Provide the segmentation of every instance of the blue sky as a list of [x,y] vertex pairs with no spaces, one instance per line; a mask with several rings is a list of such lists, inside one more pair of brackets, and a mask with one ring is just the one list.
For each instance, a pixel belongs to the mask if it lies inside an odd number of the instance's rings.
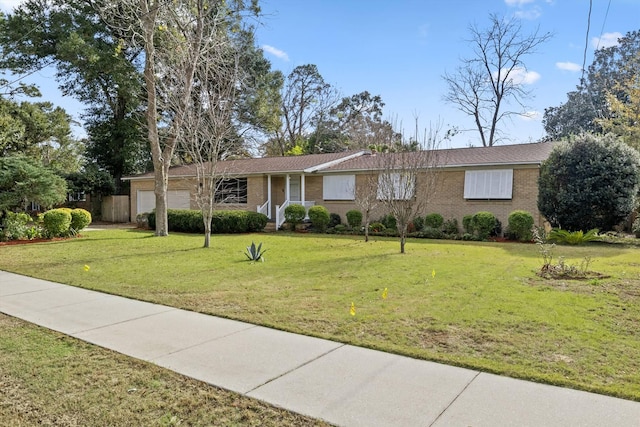
[[[442,100],[447,88],[441,77],[445,71],[454,72],[461,58],[470,56],[467,40],[470,23],[482,28],[488,26],[490,13],[520,19],[525,34],[536,30],[553,33],[553,39],[540,47],[539,52],[526,58],[528,87],[535,97],[528,102],[527,116],[503,123],[504,144],[535,141],[543,136],[542,115],[545,107],[556,106],[565,101],[566,93],[574,89],[580,78],[585,46],[587,41],[586,66],[592,63],[595,46],[608,46],[627,32],[640,29],[640,0],[593,0],[589,36],[586,42],[589,4],[587,0],[405,0],[260,0],[264,16],[258,26],[256,39],[274,68],[288,74],[298,65],[315,64],[326,81],[338,89],[344,97],[366,90],[375,95],[380,95],[385,103],[384,116],[411,134],[414,128],[414,115],[418,116],[421,129],[438,122],[464,130],[450,142],[450,146],[457,147],[481,144],[470,119]],[[51,70],[46,70],[33,77],[41,86],[44,98],[64,107],[78,120],[83,107],[72,99],[60,97]],[[7,11],[20,2],[15,0],[0,0],[0,9]]]

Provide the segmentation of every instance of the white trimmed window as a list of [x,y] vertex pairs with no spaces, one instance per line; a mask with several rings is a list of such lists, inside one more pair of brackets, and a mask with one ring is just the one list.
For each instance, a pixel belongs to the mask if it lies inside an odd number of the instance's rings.
[[390,173],[386,173],[378,175],[378,187],[377,196],[378,200],[408,200],[414,197],[415,193],[415,178],[414,174]]
[[214,195],[214,199],[216,203],[231,204],[247,204],[247,178],[229,178],[227,179],[223,179],[217,183]]
[[464,199],[512,199],[513,179],[513,169],[501,169],[499,170],[465,171],[464,194]]
[[325,175],[323,178],[323,200],[355,200],[355,175]]
[[84,191],[78,191],[76,192],[72,192],[68,194],[68,201],[71,202],[82,202],[86,201],[86,195]]

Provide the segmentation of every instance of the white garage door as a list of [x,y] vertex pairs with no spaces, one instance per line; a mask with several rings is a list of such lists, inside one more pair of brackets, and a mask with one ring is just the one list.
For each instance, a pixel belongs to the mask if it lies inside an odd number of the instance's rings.
[[147,212],[151,212],[155,207],[155,195],[153,191],[149,191],[137,190],[137,210],[136,215]]
[[[190,195],[188,190],[169,190],[167,195],[168,197],[168,209],[190,209]],[[148,212],[151,212],[155,207],[155,196],[154,191],[142,190],[137,190],[137,214]]]

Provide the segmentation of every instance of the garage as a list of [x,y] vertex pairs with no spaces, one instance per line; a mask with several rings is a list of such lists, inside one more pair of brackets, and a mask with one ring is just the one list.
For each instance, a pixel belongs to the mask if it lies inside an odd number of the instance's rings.
[[[190,194],[188,190],[169,190],[167,193],[168,199],[168,209],[190,209]],[[155,195],[154,191],[146,190],[137,190],[137,210],[136,214],[151,212],[155,207]]]

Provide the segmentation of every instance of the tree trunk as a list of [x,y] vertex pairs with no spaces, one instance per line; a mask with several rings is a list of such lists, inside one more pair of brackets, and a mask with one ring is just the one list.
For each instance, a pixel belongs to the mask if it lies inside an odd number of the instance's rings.
[[205,234],[204,244],[203,248],[210,248],[211,229],[212,215],[203,215]]
[[168,181],[164,173],[164,168],[160,168],[155,171],[155,186],[154,190],[156,203],[156,207],[155,211],[156,215],[156,225],[155,236],[168,236],[167,193]]
[[405,253],[405,249],[406,237],[404,233],[402,233],[400,239],[400,253],[403,254]]
[[368,242],[369,240],[369,222],[368,218],[365,222],[365,242]]

